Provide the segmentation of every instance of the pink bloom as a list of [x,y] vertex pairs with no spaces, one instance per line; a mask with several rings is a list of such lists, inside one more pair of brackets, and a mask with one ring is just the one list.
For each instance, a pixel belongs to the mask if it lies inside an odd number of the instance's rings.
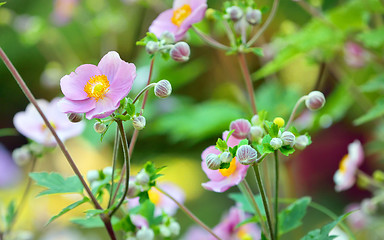
[[355,211],[347,217],[347,221],[350,226],[354,229],[361,229],[368,225],[369,220],[369,216],[366,215],[361,209],[361,205],[358,203],[351,203],[346,207],[345,212],[348,212]]
[[356,140],[352,143],[348,145],[348,154],[344,156],[340,163],[339,169],[335,172],[334,179],[336,185],[335,187],[336,191],[343,191],[348,189],[352,187],[356,180],[355,174],[358,168],[363,162],[364,154],[362,146],[360,141]]
[[345,55],[344,57],[347,64],[348,65],[351,67],[355,68],[359,68],[364,67],[365,64],[367,59],[367,52],[359,45],[355,43],[351,42],[347,42],[345,46]]
[[[157,190],[156,188],[152,187],[148,192],[150,201],[155,205],[155,216],[159,216],[163,212],[171,216],[175,214],[178,208],[177,204],[175,203],[169,198]],[[157,184],[162,189],[167,193],[168,193],[180,203],[184,203],[185,197],[183,190],[175,184],[170,182],[165,182]],[[128,207],[133,208],[139,205],[139,197],[131,199],[128,200]]]
[[[33,140],[36,142],[46,146],[56,146],[56,141],[50,131],[45,124],[42,118],[32,104],[28,104],[25,112],[20,112],[15,115],[13,120],[15,128],[24,136]],[[62,141],[81,134],[84,128],[84,123],[73,123],[69,121],[66,115],[62,112],[58,110],[57,105],[60,99],[56,98],[49,103],[45,100],[37,100],[40,107],[52,125],[55,129],[59,137]]]
[[12,159],[11,155],[7,150],[1,143],[0,146],[0,189],[10,187],[17,183],[21,176],[19,168],[17,166]]
[[66,113],[86,113],[86,119],[107,117],[119,107],[121,101],[130,91],[136,76],[136,69],[134,64],[123,61],[117,52],[111,51],[106,54],[101,60],[97,66],[90,64],[85,64],[80,66],[73,72],[69,75],[65,75],[60,81],[61,89],[65,97],[60,101],[59,106],[61,110]]
[[71,19],[73,15],[75,9],[78,4],[78,0],[55,0],[54,5],[54,10],[51,17],[54,23],[58,25],[63,25],[68,23]]
[[195,23],[200,22],[204,18],[205,12],[207,8],[206,0],[175,0],[173,4],[173,8],[167,10],[163,12],[154,20],[149,28],[149,32],[154,33],[158,38],[163,33],[167,31],[174,34],[176,42],[177,41],[181,40],[185,35],[189,28]]
[[[245,178],[249,165],[244,165],[239,162],[236,158],[233,158],[228,169],[224,169],[212,170],[207,167],[205,160],[206,156],[211,153],[218,154],[222,153],[214,147],[216,146],[210,146],[203,151],[202,156],[202,163],[201,163],[203,171],[205,172],[210,181],[202,184],[205,189],[217,192],[223,192],[229,189],[229,188],[238,184]],[[229,147],[233,147],[239,144],[241,140],[236,138],[231,135],[227,143]],[[228,130],[223,133],[223,139],[225,140],[228,134]]]

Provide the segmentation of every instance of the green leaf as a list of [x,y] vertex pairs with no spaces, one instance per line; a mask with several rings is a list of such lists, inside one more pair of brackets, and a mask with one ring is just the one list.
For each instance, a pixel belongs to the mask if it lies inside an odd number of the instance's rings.
[[239,142],[238,147],[242,146],[243,145],[248,145],[249,143],[250,142],[246,139],[244,139]]
[[271,147],[270,142],[272,139],[272,137],[268,134],[264,136],[262,142],[263,150],[263,154],[268,153],[273,153],[275,150]]
[[129,102],[128,102],[126,107],[125,110],[126,110],[128,115],[133,116],[135,115],[136,111],[136,107],[133,103]]
[[[75,224],[77,224],[84,228],[103,228],[104,226],[104,224],[100,217],[93,217],[91,218],[79,218],[71,219],[70,221]],[[114,215],[111,220],[112,224],[113,225],[118,224],[120,220],[116,217]]]
[[375,106],[370,109],[367,113],[355,120],[354,119],[354,124],[356,125],[360,125],[373,120],[380,117],[384,115],[384,98],[380,98],[377,102]]
[[370,92],[383,91],[384,89],[384,74],[381,74],[377,76],[370,80],[366,83],[364,85],[360,86],[360,89],[364,92]]
[[18,133],[15,128],[4,128],[0,129],[0,137],[13,136],[17,136],[18,134]]
[[5,4],[7,3],[5,2],[0,2],[0,7]]
[[331,240],[335,238],[335,236],[329,236],[330,231],[341,221],[345,219],[348,215],[352,213],[352,211],[341,216],[334,221],[324,226],[320,229],[316,229],[311,231],[305,236],[302,238],[300,239],[303,240]]
[[366,32],[360,33],[357,37],[357,39],[364,43],[365,47],[372,48],[378,48],[384,45],[384,26],[382,26],[380,27]]
[[149,224],[149,225],[153,225],[152,224],[154,220],[154,216],[155,206],[150,200],[144,201],[146,202],[141,203],[139,213],[142,216],[146,218]]
[[253,53],[257,56],[262,56],[260,57],[264,56],[263,49],[261,48],[251,48],[252,53]]
[[298,227],[302,224],[302,219],[305,215],[308,207],[311,201],[311,197],[304,197],[300,199],[291,204],[285,209],[279,213],[279,234],[283,234],[288,232]]
[[282,154],[286,156],[288,156],[296,151],[295,150],[294,148],[289,146],[290,145],[285,145],[287,146],[283,146],[279,149]]
[[80,193],[80,195],[83,191],[83,186],[78,177],[77,176],[73,176],[66,178],[65,178],[58,173],[52,172],[53,173],[41,172],[33,172],[35,173],[30,173],[29,175],[32,179],[36,181],[37,185],[48,188],[48,189],[41,192],[36,196],[48,195],[46,194],[67,193]]
[[228,169],[230,167],[230,163],[226,163],[222,162],[219,169]]
[[83,204],[84,203],[88,202],[90,200],[86,197],[83,198],[83,199],[71,204],[71,205],[68,206],[63,209],[56,215],[50,218],[48,222],[45,224],[47,225],[49,224],[56,219],[66,213]]
[[272,123],[271,127],[270,125],[269,133],[272,138],[274,138],[278,137],[279,131],[279,126],[277,124],[273,123]]
[[5,217],[5,221],[7,228],[10,226],[14,219],[16,211],[15,205],[15,201],[13,199],[8,205]]
[[129,214],[128,214],[116,224],[114,225],[114,229],[115,231],[124,230],[124,232],[134,232],[136,228],[136,227],[132,222]]
[[216,148],[221,151],[224,152],[228,147],[227,143],[225,142],[227,141],[225,141],[220,138],[219,137],[216,143]]
[[[239,203],[242,210],[249,213],[256,214],[256,213],[252,205],[251,204],[243,194],[239,193],[231,193],[227,196],[229,196],[229,198],[233,200],[237,203]],[[258,205],[259,208],[262,215],[265,216],[265,212],[264,207],[261,196],[259,195],[255,195],[254,197],[257,205]]]

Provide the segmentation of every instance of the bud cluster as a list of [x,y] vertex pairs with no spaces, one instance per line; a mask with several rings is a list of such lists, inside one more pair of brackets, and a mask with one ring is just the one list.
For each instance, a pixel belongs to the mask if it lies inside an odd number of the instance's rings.
[[251,7],[247,7],[244,9],[238,6],[231,6],[226,9],[226,13],[225,17],[236,23],[240,22],[244,22],[252,26],[256,25],[260,23],[262,18],[262,14],[260,10],[259,9],[255,9]]
[[89,182],[92,189],[96,189],[100,187],[103,183],[105,179],[109,178],[112,176],[113,168],[110,166],[108,166],[101,170],[90,170],[88,171],[86,176],[88,181]]

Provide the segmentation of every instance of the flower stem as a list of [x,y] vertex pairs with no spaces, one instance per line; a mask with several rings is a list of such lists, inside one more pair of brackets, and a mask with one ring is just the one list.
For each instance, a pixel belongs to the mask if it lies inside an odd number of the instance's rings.
[[[102,210],[102,208],[95,197],[82,176],[80,171],[66,148],[64,144],[58,136],[55,130],[39,106],[35,98],[20,75],[7,56],[0,46],[0,56],[3,61],[19,85],[23,92],[27,98],[34,106],[42,118],[45,124],[52,134],[70,166],[81,182],[94,205],[96,209]],[[112,240],[116,240],[116,237],[111,226],[110,218],[104,215],[100,215],[101,218]]]
[[258,216],[260,220],[261,226],[265,234],[268,234],[268,231],[263,220],[263,217],[259,208],[255,200],[254,196],[250,187],[246,180],[244,179],[238,186],[240,190],[247,199],[250,204],[251,204]]
[[153,83],[148,85],[139,92],[133,101],[132,104],[136,104],[135,103],[141,95],[151,87],[157,86],[155,85],[158,83]]
[[252,82],[248,67],[246,61],[244,53],[239,53],[238,56],[238,58],[241,69],[246,85],[252,109],[254,115],[257,114],[257,110],[256,108]]
[[279,164],[278,151],[274,151],[275,167],[275,198],[274,205],[275,223],[275,239],[278,239],[279,237],[278,233],[279,219],[278,205],[279,193]]
[[209,232],[212,236],[219,240],[221,240],[222,239],[218,236],[206,225],[197,217],[187,208],[182,204],[179,202],[169,194],[162,189],[157,186],[155,186],[157,190],[158,190],[169,198],[175,203],[178,205],[181,210],[185,212],[189,217],[203,228]]
[[[121,120],[116,120],[117,125],[120,132],[124,156],[124,163],[126,175],[125,178],[125,186],[123,194],[120,200],[114,209],[109,213],[109,217],[112,217],[113,215],[119,208],[123,203],[127,194],[129,186],[130,170],[130,159],[129,148],[127,139],[123,125]],[[116,193],[118,190],[117,188]]]
[[275,236],[273,233],[272,223],[270,213],[268,201],[267,201],[265,192],[260,173],[259,166],[256,164],[254,164],[253,167],[255,174],[256,180],[259,190],[263,203],[266,214],[271,240],[275,240]]
[[274,17],[278,8],[279,2],[279,0],[274,0],[274,1],[271,12],[269,16],[264,24],[256,34],[248,41],[246,45],[249,47],[253,45],[256,41],[264,32],[267,29]]
[[296,102],[296,103],[292,112],[285,128],[287,131],[289,128],[289,127],[293,120],[295,116],[297,110],[301,103],[307,99],[307,95],[303,96]]
[[218,42],[214,39],[202,32],[197,28],[193,26],[192,27],[192,28],[200,37],[203,40],[209,45],[218,49],[224,50],[227,51],[231,49],[231,48]]
[[[114,178],[117,162],[117,157],[119,148],[120,138],[119,129],[117,126],[114,142],[113,154],[113,158],[112,163],[113,161],[112,170],[111,183],[110,192],[110,196],[108,204],[108,208],[111,206],[112,202],[113,195],[114,189]],[[116,191],[117,193],[117,190]]]

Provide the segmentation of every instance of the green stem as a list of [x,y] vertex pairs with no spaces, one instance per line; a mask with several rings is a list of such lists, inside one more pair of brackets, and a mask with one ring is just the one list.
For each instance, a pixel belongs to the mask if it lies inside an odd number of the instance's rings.
[[250,100],[251,105],[253,114],[257,114],[257,110],[256,107],[252,81],[249,71],[246,61],[244,53],[238,53],[238,58],[241,69],[246,85],[246,86]]
[[151,87],[157,86],[155,85],[158,83],[153,83],[148,85],[139,92],[133,101],[132,104],[136,104],[135,103],[141,95]]
[[[110,192],[110,196],[108,204],[108,208],[110,207],[112,203],[115,196],[113,193],[114,193],[114,178],[117,162],[117,158],[119,147],[120,139],[119,128],[116,128],[116,132],[114,142],[113,154],[113,158],[112,163],[113,161],[112,170],[111,183]],[[118,192],[118,190],[115,191]]]
[[279,219],[278,203],[279,195],[279,164],[278,151],[274,151],[275,163],[275,198],[274,205],[275,223],[275,238],[278,239],[279,237],[278,233]]
[[214,237],[219,240],[221,240],[222,239],[218,236],[205,224],[197,217],[187,208],[182,204],[179,202],[169,194],[162,189],[157,186],[155,188],[172,200],[172,201],[178,205],[181,210],[185,212],[189,217],[199,225],[206,230]]
[[[119,208],[123,203],[127,194],[129,186],[130,170],[130,159],[129,148],[127,139],[123,125],[121,120],[116,120],[117,125],[120,132],[124,156],[124,162],[126,175],[125,178],[125,186],[123,194],[119,202],[113,210],[109,213],[109,217],[112,217],[113,215]],[[118,190],[117,188],[116,193]]]
[[295,105],[288,121],[286,125],[285,129],[288,130],[290,125],[292,122],[295,116],[297,110],[301,103],[307,99],[309,97],[306,95],[304,96],[303,96],[297,101]]
[[270,214],[270,210],[269,206],[264,189],[263,183],[261,177],[259,169],[259,166],[256,164],[254,164],[253,167],[255,174],[256,180],[263,203],[266,214],[271,240],[275,240],[275,236],[273,233],[272,223]]
[[255,200],[254,195],[249,185],[245,179],[238,185],[238,186],[243,195],[247,198],[248,202],[251,204],[258,216],[260,220],[261,226],[263,231],[267,236],[268,232],[268,231],[265,225],[265,223],[263,219],[263,216]]
[[216,48],[227,51],[231,49],[231,48],[220,43],[215,40],[209,36],[202,32],[197,28],[193,26],[192,27],[192,28],[200,37],[203,40],[209,45]]

